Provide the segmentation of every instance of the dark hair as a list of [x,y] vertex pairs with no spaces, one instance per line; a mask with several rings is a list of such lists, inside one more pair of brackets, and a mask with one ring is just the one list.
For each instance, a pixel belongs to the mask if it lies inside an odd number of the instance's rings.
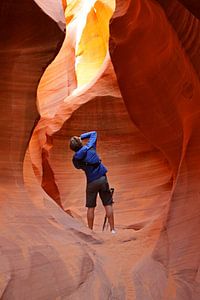
[[79,137],[75,136],[73,136],[70,140],[70,149],[76,152],[82,147],[82,143]]

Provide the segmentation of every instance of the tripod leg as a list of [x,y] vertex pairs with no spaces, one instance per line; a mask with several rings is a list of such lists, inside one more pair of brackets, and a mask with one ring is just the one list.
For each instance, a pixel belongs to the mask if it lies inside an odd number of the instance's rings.
[[104,231],[107,220],[107,216],[105,215],[104,221],[102,229],[102,231]]

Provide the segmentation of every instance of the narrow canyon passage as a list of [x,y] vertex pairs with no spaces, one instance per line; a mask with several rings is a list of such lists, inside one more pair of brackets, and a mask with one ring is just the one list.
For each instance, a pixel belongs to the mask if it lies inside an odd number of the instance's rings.
[[[199,76],[200,32],[198,1],[110,0],[55,1],[49,0],[27,0],[19,1],[3,0],[0,5],[0,60],[1,69],[0,84],[1,109],[0,128],[1,149],[0,170],[1,177],[0,226],[0,299],[5,300],[75,300],[79,299],[104,300],[110,299],[129,300],[200,300],[199,256],[200,250],[200,184],[199,100],[200,94]],[[108,171],[109,185],[115,188],[114,199],[115,220],[117,233],[113,236],[108,230],[102,231],[104,210],[99,198],[95,214],[94,232],[86,227],[85,184],[84,173],[75,169],[71,163],[73,153],[69,148],[69,137],[95,129],[98,134],[97,150]]]
[[[135,224],[142,227],[151,222],[162,214],[165,206],[170,197],[172,171],[171,171],[166,159],[159,151],[150,145],[133,124],[124,105],[123,100],[119,98],[105,97],[99,97],[80,107],[73,115],[63,126],[61,130],[54,135],[53,146],[49,160],[52,167],[63,204],[64,209],[70,211],[72,215],[79,217],[86,222],[85,195],[85,191],[86,185],[84,173],[74,169],[72,162],[73,152],[69,150],[69,140],[72,135],[80,135],[80,133],[89,131],[96,130],[98,134],[97,150],[100,155],[103,162],[108,168],[108,175],[111,186],[115,187],[114,201],[116,224],[116,228],[134,227]],[[101,228],[103,220],[104,212],[100,198],[99,200],[95,218],[96,230]]]

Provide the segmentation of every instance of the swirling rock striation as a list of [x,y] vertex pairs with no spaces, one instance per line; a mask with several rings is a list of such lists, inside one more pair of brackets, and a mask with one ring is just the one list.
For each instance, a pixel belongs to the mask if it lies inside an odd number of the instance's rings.
[[[38,120],[38,113],[36,109],[36,92],[39,80],[44,70],[57,54],[63,39],[63,34],[58,28],[56,24],[39,9],[33,1],[27,0],[23,1],[1,1],[1,11],[0,26],[1,42],[0,56],[1,62],[1,76],[0,80],[1,92],[1,159],[0,163],[1,181],[1,189],[0,254],[0,299],[52,299],[68,297],[81,287],[83,282],[90,282],[90,275],[94,269],[93,258],[88,254],[86,242],[81,242],[88,239],[93,244],[96,240],[87,236],[85,229],[57,207],[40,186],[36,180],[27,154],[25,159],[25,153],[33,130]],[[109,289],[109,284],[104,281],[103,296]],[[26,176],[29,177],[29,184],[24,182]],[[74,273],[79,274],[74,278]],[[101,273],[100,268],[97,277]]]
[[[199,257],[200,244],[199,225],[200,221],[199,210],[199,89],[199,26],[197,1],[186,1],[188,9],[177,1],[130,0],[114,1],[94,1],[93,5],[87,1],[68,1],[36,0],[12,1],[1,1],[0,37],[4,42],[0,50],[2,72],[0,80],[1,92],[1,176],[0,293],[1,300],[41,299],[45,300],[66,299],[110,299],[169,300],[196,300],[200,298]],[[109,180],[115,188],[115,217],[118,234],[111,237],[109,232],[101,233],[104,212],[101,204],[96,208],[95,233],[91,233],[85,226],[84,189],[84,176],[73,168],[71,161],[72,154],[68,148],[68,137],[92,129],[98,130],[98,150],[108,169]],[[110,40],[108,49],[108,21],[115,9],[110,25]],[[66,20],[66,35],[62,34]],[[87,80],[83,76],[88,69]],[[79,11],[84,5],[84,13]],[[90,30],[91,23],[96,25]]]
[[194,68],[197,73],[198,77],[200,76],[200,64],[199,59],[200,45],[200,41],[199,37],[200,33],[200,23],[199,19],[200,5],[199,1],[181,1],[183,2],[187,2],[187,8],[191,8],[191,12],[182,5],[181,5],[180,1],[174,1],[168,0],[170,1],[159,1],[162,5],[170,22],[175,30],[178,36],[182,46],[185,50],[188,55],[191,62]]
[[[138,299],[187,299],[199,299],[199,250],[200,246],[199,231],[199,224],[200,220],[199,211],[200,200],[197,194],[199,189],[198,184],[199,171],[198,164],[198,155],[199,143],[197,139],[199,132],[199,95],[200,89],[198,77],[191,63],[175,33],[169,24],[161,8],[153,1],[127,1],[128,7],[121,17],[112,19],[111,28],[111,56],[121,92],[132,120],[151,143],[162,152],[169,163],[173,173],[173,184],[168,204],[166,208],[166,215],[163,219],[163,229],[157,244],[151,256],[140,262],[133,270],[133,280],[136,286]],[[152,268],[160,275],[149,281],[149,273]],[[194,38],[199,25],[198,21],[192,17],[197,26],[190,28]],[[150,290],[144,288],[145,282],[149,282]],[[122,28],[127,30],[128,34],[124,36]],[[157,291],[153,286],[161,286]]]

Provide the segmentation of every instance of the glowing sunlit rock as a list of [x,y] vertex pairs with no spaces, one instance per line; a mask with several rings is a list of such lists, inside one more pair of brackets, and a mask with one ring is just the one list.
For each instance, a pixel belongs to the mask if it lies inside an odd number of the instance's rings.
[[[55,1],[47,0],[27,1],[2,0],[0,20],[1,60],[0,96],[2,101],[1,114],[0,206],[1,212],[0,229],[0,299],[7,300],[103,299],[138,300],[196,300],[200,299],[199,254],[200,246],[199,217],[200,193],[199,94],[199,21],[183,6],[175,0],[159,1],[163,7],[155,0],[121,0],[115,1]],[[72,154],[68,146],[69,137],[91,129],[98,130],[98,150],[103,161],[108,168],[109,182],[115,187],[114,204],[117,233],[114,237],[107,231],[101,232],[104,215],[104,208],[99,204],[96,209],[95,227],[93,233],[86,228],[86,217],[84,188],[85,180],[84,175],[73,168],[71,161]],[[190,9],[196,1],[185,1]],[[109,20],[113,11],[114,15],[109,27]],[[66,37],[62,35],[66,26]]]
[[65,29],[65,20],[64,11],[63,9],[65,5],[64,0],[62,4],[62,0],[45,0],[47,1],[41,0],[34,0],[42,9],[45,13],[49,15],[50,17],[58,23],[59,27],[63,30]]

